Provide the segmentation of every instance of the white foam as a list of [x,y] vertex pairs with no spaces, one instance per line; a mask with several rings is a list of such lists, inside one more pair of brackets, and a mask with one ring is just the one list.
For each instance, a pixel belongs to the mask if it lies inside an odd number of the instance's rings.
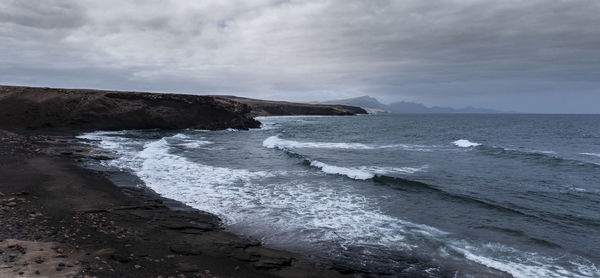
[[481,144],[469,141],[469,140],[464,139],[461,139],[454,141],[453,144],[459,147],[466,148],[480,146]]
[[271,136],[263,141],[263,146],[268,148],[289,149],[309,148],[324,149],[347,149],[370,150],[374,149],[397,148],[401,148],[405,150],[420,151],[431,151],[430,146],[419,145],[401,144],[379,145],[369,145],[361,143],[347,143],[325,142],[304,142],[282,139],[278,135],[274,136]]
[[195,141],[191,141],[178,144],[184,146],[187,148],[193,149],[198,148],[205,147],[205,146],[213,143],[212,141],[198,140],[193,140]]
[[[112,150],[117,149],[121,147],[122,143],[126,141],[126,138],[115,136],[125,134],[125,131],[99,131],[97,132],[88,133],[77,136],[76,138],[89,140],[97,142],[102,149]],[[110,136],[112,140],[106,140]]]
[[440,146],[435,145],[429,146],[425,145],[409,144],[392,144],[390,145],[386,145],[378,146],[377,148],[383,149],[390,148],[396,148],[408,151],[430,152],[435,148],[439,151],[440,150],[444,150],[437,148]]
[[[526,252],[496,243],[488,243],[476,247],[463,241],[456,241],[451,244],[451,248],[462,254],[469,260],[482,264],[491,268],[506,272],[516,278],[541,277],[572,277],[585,278],[598,277],[600,271],[593,263],[586,259],[579,257],[574,260],[564,257],[554,258],[543,256],[537,253],[531,252]],[[576,271],[566,269],[560,265],[572,265]]]
[[214,143],[212,141],[204,140],[201,139],[205,139],[205,137],[195,138],[188,136],[190,135],[180,134],[182,133],[169,137],[179,139],[183,142],[177,143],[177,145],[184,146],[187,148],[194,149],[203,147]]
[[360,180],[365,180],[374,178],[377,175],[402,174],[411,174],[422,170],[427,168],[427,166],[417,167],[386,167],[370,166],[348,167],[343,167],[332,165],[327,164],[319,161],[314,160],[310,162],[311,166],[321,169],[324,173],[332,174],[343,175],[353,179]]
[[301,142],[289,140],[282,139],[277,136],[271,136],[263,141],[263,146],[270,148],[328,148],[351,149],[374,149],[374,147],[359,143],[340,143],[318,142]]
[[600,153],[581,153],[579,154],[591,156],[600,157]]
[[189,136],[181,133],[178,133],[178,134],[171,136],[171,138],[186,139],[190,138]]
[[359,169],[366,170],[376,174],[383,175],[391,174],[395,173],[402,174],[413,174],[413,173],[425,170],[429,166],[425,165],[424,166],[418,167],[389,167],[367,166],[363,166],[359,167]]
[[[143,160],[140,168],[135,170],[138,175],[147,183],[145,184],[160,194],[170,195],[173,191],[174,187],[184,191],[191,181],[196,185],[209,187],[215,184],[230,184],[236,182],[271,176],[269,172],[259,171],[253,172],[243,169],[234,169],[222,167],[216,167],[190,162],[186,158],[168,153],[169,145],[164,138],[157,141],[146,144],[143,150],[136,155]],[[177,199],[176,195],[168,197]]]
[[137,131],[98,131],[96,132],[88,133],[77,136],[76,138],[90,140],[95,145],[101,149],[112,153],[118,158],[114,160],[104,160],[100,163],[106,166],[111,166],[119,168],[130,168],[139,161],[129,158],[128,154],[135,152],[139,144],[139,140],[131,139],[121,136]]
[[375,175],[367,171],[356,169],[341,167],[330,165],[317,161],[313,161],[309,164],[320,169],[324,172],[329,174],[333,174],[344,175],[350,178],[360,180],[365,180],[373,178]]

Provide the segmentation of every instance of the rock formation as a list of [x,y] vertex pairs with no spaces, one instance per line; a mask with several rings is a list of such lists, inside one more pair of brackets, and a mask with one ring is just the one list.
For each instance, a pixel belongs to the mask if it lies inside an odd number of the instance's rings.
[[165,129],[181,129],[186,128],[215,130],[228,128],[243,129],[259,127],[260,123],[252,118],[244,116],[252,111],[248,105],[226,99],[210,96],[157,93],[124,92],[77,89],[59,89],[9,86],[0,86],[0,128],[12,129],[17,128],[33,129],[46,128],[63,128],[83,130],[111,130],[160,128]]

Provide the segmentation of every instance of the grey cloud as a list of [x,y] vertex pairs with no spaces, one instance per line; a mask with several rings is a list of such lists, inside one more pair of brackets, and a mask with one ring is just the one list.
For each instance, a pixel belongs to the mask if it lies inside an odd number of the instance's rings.
[[[600,93],[600,17],[600,1],[553,1],[536,0],[526,1],[439,0],[431,1],[276,1],[272,0],[250,1],[90,1],[32,1],[22,0],[0,2],[0,83],[45,84],[64,87],[100,87],[108,89],[136,89],[206,93],[219,93],[293,100],[312,100],[369,94],[388,102],[399,100],[423,101],[428,104],[457,106],[476,105],[503,109],[541,112],[564,111],[558,96],[574,95],[570,112],[600,112],[586,103]],[[538,109],[527,108],[535,103]]]
[[0,4],[0,22],[4,24],[13,24],[27,27],[43,29],[49,29],[72,28],[80,26],[84,23],[84,18],[82,14],[83,10],[76,4],[62,1],[22,1],[10,0]]

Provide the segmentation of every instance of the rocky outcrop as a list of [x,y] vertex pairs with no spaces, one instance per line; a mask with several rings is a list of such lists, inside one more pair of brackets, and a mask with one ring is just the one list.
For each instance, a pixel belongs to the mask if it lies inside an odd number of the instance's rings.
[[148,129],[156,128],[167,129],[181,129],[186,128],[215,130],[228,128],[243,129],[259,127],[261,123],[248,116],[252,109],[246,104],[218,97],[207,96],[157,93],[125,92],[77,89],[60,89],[29,87],[0,86],[0,128],[16,129],[63,128],[85,130],[103,130]]
[[244,98],[233,96],[220,96],[218,97],[226,98],[231,100],[249,105],[251,108],[250,116],[271,116],[294,115],[345,115],[368,114],[365,110],[359,107],[343,105],[331,105],[308,103],[296,103],[280,101],[272,101]]

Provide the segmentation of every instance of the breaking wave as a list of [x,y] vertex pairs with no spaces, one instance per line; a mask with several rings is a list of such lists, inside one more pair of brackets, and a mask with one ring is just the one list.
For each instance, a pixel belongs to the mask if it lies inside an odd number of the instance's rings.
[[[584,166],[596,168],[600,166],[598,163],[562,157],[558,155],[558,153],[554,151],[542,150],[520,149],[492,146],[474,142],[464,139],[460,139],[451,143],[461,148],[468,148],[472,151],[476,151],[482,154],[498,157],[501,157],[517,159],[538,160],[546,163],[550,163],[574,166]],[[583,155],[594,156],[600,157],[600,154],[594,153],[579,153]]]
[[411,174],[424,169],[428,166],[416,167],[384,167],[370,166],[348,167],[342,167],[333,165],[329,165],[325,163],[318,161],[314,160],[309,162],[309,165],[320,169],[324,172],[328,174],[334,174],[343,175],[353,179],[359,180],[363,180],[372,179],[377,176],[381,175],[398,174]]
[[376,149],[399,148],[406,150],[419,151],[431,151],[431,146],[420,145],[402,144],[380,145],[370,145],[359,143],[351,143],[319,142],[304,142],[282,139],[278,135],[269,137],[263,141],[263,146],[269,148],[292,149],[306,148],[327,149],[345,149],[368,150]]
[[467,148],[474,147],[482,145],[482,144],[469,141],[469,140],[464,139],[460,139],[453,142],[452,143],[457,146],[463,148]]
[[281,139],[277,136],[271,136],[263,141],[263,146],[267,148],[274,148],[282,150],[291,155],[303,159],[307,165],[320,169],[323,172],[327,174],[333,174],[345,176],[352,179],[361,180],[365,180],[372,179],[377,176],[396,174],[411,174],[426,169],[427,165],[419,167],[391,167],[369,166],[364,166],[346,167],[327,164],[317,160],[313,160],[305,156],[291,150],[291,149],[296,148],[311,147],[315,146],[323,148],[329,147],[348,148],[356,148],[365,149],[368,145],[345,143],[318,143],[314,142],[308,143],[303,143],[295,141]]

